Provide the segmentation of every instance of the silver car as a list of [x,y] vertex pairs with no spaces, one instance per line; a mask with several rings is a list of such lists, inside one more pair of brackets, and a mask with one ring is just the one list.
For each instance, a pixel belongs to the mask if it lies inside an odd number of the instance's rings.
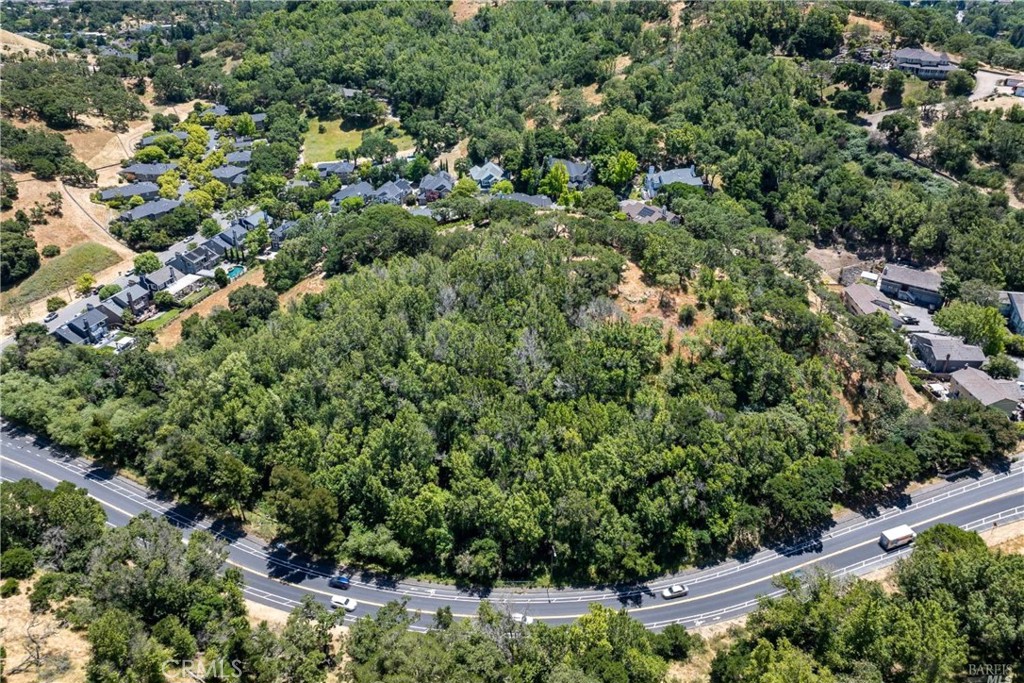
[[685,596],[689,592],[686,586],[682,584],[675,584],[665,588],[662,592],[662,597],[665,599],[673,599]]

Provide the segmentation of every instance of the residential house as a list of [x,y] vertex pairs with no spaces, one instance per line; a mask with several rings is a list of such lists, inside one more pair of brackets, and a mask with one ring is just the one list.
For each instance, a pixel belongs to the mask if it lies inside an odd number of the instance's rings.
[[372,185],[364,180],[358,183],[343,188],[333,195],[331,203],[336,211],[343,200],[352,197],[359,197],[368,203],[368,199],[375,191]]
[[469,171],[469,175],[481,189],[488,190],[496,183],[505,178],[505,172],[500,166],[493,162],[488,162],[481,166],[473,166]]
[[557,164],[561,164],[566,168],[568,175],[568,188],[576,190],[582,190],[593,186],[593,164],[588,160],[577,162],[571,160],[549,157],[545,161],[545,169],[548,171]]
[[1009,310],[1008,315],[1010,328],[1017,334],[1024,334],[1024,293],[1018,292],[1007,292],[1009,300]]
[[854,283],[844,288],[842,292],[841,297],[848,311],[856,316],[870,315],[876,312],[882,312],[890,318],[894,327],[902,326],[902,322],[893,309],[892,302],[874,287],[860,283]]
[[106,202],[121,199],[129,199],[136,196],[142,197],[145,200],[150,200],[156,198],[159,193],[159,186],[152,182],[143,182],[139,183],[132,183],[100,191],[99,196],[100,201]]
[[632,221],[641,224],[649,224],[659,221],[663,221],[671,223],[678,223],[679,217],[670,211],[663,207],[649,205],[644,202],[635,200],[625,200],[620,202],[620,210]]
[[139,282],[153,293],[165,289],[176,281],[180,279],[184,274],[171,265],[166,265],[159,269],[150,273],[140,275]]
[[140,163],[134,164],[122,169],[119,174],[133,181],[156,181],[163,174],[178,167],[176,163],[171,162],[169,163],[152,163],[146,164]]
[[524,203],[528,204],[537,208],[545,209],[549,209],[554,206],[554,202],[548,197],[544,195],[529,195],[521,193],[503,193],[494,195],[494,199],[500,199]]
[[171,259],[170,264],[180,271],[186,274],[195,274],[202,270],[207,270],[212,268],[221,261],[221,257],[216,252],[203,245],[196,246],[196,248],[186,252],[176,252],[175,256]]
[[371,195],[370,200],[374,203],[400,205],[404,200],[412,191],[411,183],[407,180],[400,178],[396,180],[386,182]]
[[453,190],[455,182],[455,178],[445,170],[441,170],[433,174],[428,174],[421,179],[419,185],[419,203],[424,204],[445,198]]
[[131,313],[135,319],[140,319],[148,307],[152,296],[149,290],[140,284],[134,284],[100,302],[98,309],[106,315],[109,326],[122,325],[126,313]]
[[356,165],[354,161],[348,160],[338,160],[340,161],[322,163],[317,165],[317,169],[321,178],[325,178],[329,176],[338,176],[344,182],[348,182],[352,179],[356,172]]
[[224,105],[220,104],[216,104],[206,109],[203,113],[211,113],[218,117],[225,116],[229,115],[229,109]]
[[246,176],[246,172],[244,168],[232,165],[224,165],[210,170],[212,177],[232,187],[237,187],[244,183]]
[[644,181],[644,196],[649,199],[656,195],[664,186],[678,183],[694,187],[704,187],[703,177],[698,173],[695,165],[684,168],[677,168],[655,172],[654,166],[650,166]]
[[980,370],[972,367],[968,367],[952,373],[950,377],[950,396],[957,399],[973,400],[987,407],[996,408],[1009,416],[1015,413],[1024,397],[1017,381],[1013,380],[997,380]]
[[60,341],[73,344],[96,344],[102,341],[109,333],[108,320],[106,314],[91,304],[87,304],[85,311],[65,324],[54,330],[54,336]]
[[188,274],[181,277],[181,278],[170,285],[166,290],[172,297],[175,301],[180,302],[184,297],[202,287],[206,279],[197,274]]
[[966,344],[958,338],[929,333],[911,334],[911,344],[930,372],[938,374],[948,374],[967,367],[980,368],[986,360],[985,355],[980,347]]
[[202,246],[216,254],[219,259],[223,259],[227,253],[233,246],[224,241],[221,237],[221,235],[217,235],[201,243]]
[[166,215],[181,205],[181,201],[160,198],[143,204],[124,212],[119,216],[119,220],[128,221],[132,221],[146,219],[154,220]]
[[893,57],[892,66],[903,71],[914,75],[924,80],[930,80],[937,79],[944,80],[948,78],[949,73],[958,68],[950,62],[947,53],[937,54],[920,48],[904,48],[896,51]]
[[247,231],[258,227],[262,222],[269,226],[272,222],[272,220],[267,213],[261,210],[254,213],[246,217],[239,219],[238,223]]
[[181,141],[186,141],[189,137],[187,131],[163,131],[152,134],[141,139],[137,146],[140,148],[146,147],[152,145],[158,138],[166,136],[171,136],[176,138]]
[[296,221],[284,221],[271,231],[270,230],[271,249],[275,251],[279,250],[289,232],[297,225]]
[[252,154],[251,150],[233,151],[225,155],[225,160],[226,164],[238,167],[246,167],[250,164]]
[[890,298],[926,307],[930,309],[938,308],[943,303],[943,297],[940,292],[941,276],[937,273],[919,270],[897,265],[887,265],[883,270],[880,281],[880,291]]
[[263,130],[266,125],[267,117],[266,113],[252,113],[251,117],[258,131],[259,130]]

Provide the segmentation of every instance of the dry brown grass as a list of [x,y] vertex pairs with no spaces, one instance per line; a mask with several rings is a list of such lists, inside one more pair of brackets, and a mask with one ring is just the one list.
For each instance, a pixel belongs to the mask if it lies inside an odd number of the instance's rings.
[[323,292],[327,285],[327,280],[323,273],[307,277],[279,296],[279,303],[283,309],[293,302],[297,303],[303,295]]
[[688,629],[704,637],[706,646],[701,652],[693,654],[686,662],[670,664],[666,680],[677,683],[705,683],[709,680],[712,663],[718,653],[728,649],[736,640],[736,629],[741,628],[746,622],[745,616],[736,619]]
[[[0,623],[2,627],[0,638],[6,651],[5,671],[9,672],[27,659],[29,642],[28,633],[38,638],[44,634],[50,634],[43,639],[40,651],[45,664],[41,671],[32,666],[22,673],[8,674],[5,679],[10,683],[33,683],[40,680],[51,680],[63,683],[79,683],[85,681],[85,667],[90,655],[90,647],[82,633],[72,631],[50,613],[35,615],[30,612],[27,596],[31,589],[32,580],[21,581],[20,594],[0,600]],[[54,668],[58,661],[65,658],[69,668],[65,671]]]
[[896,384],[908,406],[912,409],[922,409],[926,411],[931,411],[932,403],[914,389],[906,375],[902,369],[897,369],[895,378]]
[[481,8],[487,5],[496,6],[503,4],[507,0],[453,0],[449,8],[456,22],[462,22],[472,18],[479,12]]
[[248,271],[225,287],[212,294],[190,309],[181,313],[174,321],[157,333],[156,338],[156,345],[160,348],[171,348],[180,341],[182,324],[185,319],[195,315],[206,317],[218,309],[227,308],[229,294],[246,284],[252,284],[256,286],[264,286],[264,275],[261,267]]
[[851,14],[848,19],[847,30],[851,29],[855,25],[859,24],[867,26],[873,34],[883,34],[887,32],[884,26],[881,22],[869,19],[869,18]]
[[48,45],[6,30],[0,29],[0,44],[5,55],[21,52],[26,52],[31,56],[41,53],[45,53],[51,48]]

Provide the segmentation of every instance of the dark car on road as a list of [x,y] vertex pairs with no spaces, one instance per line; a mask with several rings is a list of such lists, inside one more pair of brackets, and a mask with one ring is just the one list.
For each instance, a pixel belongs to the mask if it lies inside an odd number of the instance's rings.
[[328,583],[331,588],[343,589],[348,589],[350,586],[350,578],[343,576],[333,576],[329,579]]

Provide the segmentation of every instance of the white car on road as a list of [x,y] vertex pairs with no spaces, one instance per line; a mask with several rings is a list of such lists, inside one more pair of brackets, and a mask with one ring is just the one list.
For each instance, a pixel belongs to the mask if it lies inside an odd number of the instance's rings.
[[534,623],[534,618],[525,614],[516,612],[518,613],[512,613],[511,616],[512,621],[520,624],[527,625]]
[[688,591],[687,587],[682,584],[675,584],[665,588],[662,592],[662,597],[665,599],[672,599],[681,597],[687,595]]
[[358,605],[357,601],[353,598],[336,595],[331,597],[331,604],[333,608],[341,608],[348,612],[354,611]]

